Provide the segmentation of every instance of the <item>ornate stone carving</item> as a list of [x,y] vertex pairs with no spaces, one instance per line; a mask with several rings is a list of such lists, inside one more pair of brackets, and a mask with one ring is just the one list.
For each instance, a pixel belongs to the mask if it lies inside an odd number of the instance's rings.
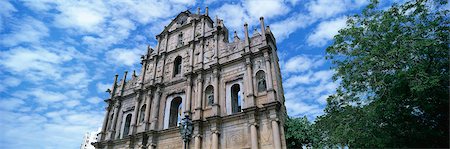
[[231,130],[227,132],[226,133],[226,147],[228,148],[232,148],[241,147],[245,145],[246,139],[244,138],[245,136],[243,132],[243,130]]
[[215,47],[214,43],[209,41],[208,41],[205,46],[205,51],[204,56],[205,60],[204,58],[204,63],[206,63],[212,60],[213,57],[216,56]]
[[255,64],[254,68],[257,69],[265,68],[263,67],[265,66],[262,61],[263,60],[257,59],[259,60],[256,60],[254,64]]
[[[272,122],[276,118],[284,119],[284,104],[280,104],[277,109],[273,109],[273,104],[266,102],[272,93],[277,97],[282,97],[283,93],[274,88],[275,92],[251,95],[246,93],[248,91],[261,90],[266,88],[268,76],[256,77],[255,73],[261,70],[266,71],[265,58],[270,57],[269,52],[277,50],[272,40],[262,40],[272,45],[260,49],[263,44],[259,41],[262,36],[258,35],[251,38],[250,47],[246,47],[247,38],[241,40],[236,35],[233,42],[228,42],[228,33],[225,29],[223,22],[214,22],[206,15],[191,14],[187,11],[179,15],[162,34],[156,36],[159,42],[155,48],[155,54],[151,54],[151,49],[146,49],[149,55],[144,56],[141,71],[146,73],[139,77],[132,77],[125,85],[124,95],[114,97],[110,106],[111,110],[107,118],[109,120],[113,112],[117,114],[116,132],[109,144],[112,148],[142,147],[142,135],[149,137],[146,145],[155,148],[182,148],[182,143],[177,129],[165,127],[169,122],[166,117],[171,103],[166,103],[171,96],[181,96],[183,104],[176,102],[183,106],[191,106],[190,108],[178,106],[177,111],[189,113],[181,110],[188,110],[192,113],[195,126],[195,134],[201,138],[190,143],[192,149],[199,144],[201,148],[247,148],[254,147],[263,149],[276,148],[285,148],[284,143],[276,147],[273,139],[280,133],[272,131],[272,127],[280,127],[284,121]],[[132,108],[141,108],[144,103],[150,111],[149,117],[144,117],[151,123],[141,123],[144,125],[137,125],[129,135],[123,135],[124,123],[127,114],[132,113]],[[235,97],[241,97],[241,107],[246,108],[245,112],[237,109],[235,113],[228,112],[233,110],[231,102],[235,103]],[[235,94],[230,91],[231,86],[226,86],[231,82],[238,81],[241,93]],[[278,72],[272,74],[275,82],[280,82]],[[273,63],[274,69],[278,69],[278,61],[268,61]],[[173,76],[179,69],[187,75],[179,75]],[[115,95],[121,93],[121,86],[117,86]],[[244,48],[249,48],[254,52],[244,53]],[[259,107],[255,109],[247,106],[253,103]],[[139,90],[143,78],[145,89]],[[133,111],[138,113],[134,119],[140,121],[139,111]],[[108,140],[100,140],[99,144],[108,144]],[[213,85],[211,92],[207,89],[209,85]],[[135,98],[135,94],[141,94],[141,98]],[[191,64],[197,66],[192,71]],[[178,41],[185,44],[177,46]],[[176,65],[178,69],[173,69],[176,60]],[[219,60],[217,64],[211,64],[217,60]],[[179,62],[177,56],[182,56]],[[218,24],[217,28],[212,24]],[[272,36],[271,33],[264,36]],[[213,105],[209,107],[204,105]],[[284,101],[275,99],[280,102]]]

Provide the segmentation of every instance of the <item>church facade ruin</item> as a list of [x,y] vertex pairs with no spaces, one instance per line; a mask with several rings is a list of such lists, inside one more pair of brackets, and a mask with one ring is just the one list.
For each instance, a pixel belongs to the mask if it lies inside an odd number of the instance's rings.
[[234,36],[229,40],[229,32],[223,21],[217,18],[213,21],[208,15],[207,7],[205,13],[200,15],[200,9],[196,14],[188,11],[182,12],[156,37],[158,43],[156,47],[147,49],[147,54],[142,56],[142,68],[139,75],[133,73],[132,78],[127,80],[127,71],[119,82],[116,74],[113,85],[109,91],[111,97],[105,100],[107,104],[106,111],[101,131],[98,135],[98,141],[93,145],[99,149],[117,149],[121,148],[148,149],[180,149],[184,146],[180,135],[178,126],[181,119],[187,115],[192,119],[194,126],[193,136],[189,144],[189,148],[200,149],[239,149],[243,148],[260,149],[277,149],[286,148],[283,126],[287,115],[284,100],[281,76],[277,53],[276,41],[269,27],[264,25],[264,19],[260,17],[260,28],[249,35],[248,25],[244,23],[245,36],[241,40],[234,31]]

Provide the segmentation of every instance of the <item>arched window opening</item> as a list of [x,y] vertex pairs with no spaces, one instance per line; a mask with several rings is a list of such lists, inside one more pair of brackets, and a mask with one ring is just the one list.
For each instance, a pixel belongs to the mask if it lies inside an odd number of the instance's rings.
[[261,92],[266,91],[267,86],[266,85],[265,72],[261,70],[256,73],[257,86],[258,92]]
[[181,115],[182,109],[181,111],[182,105],[182,99],[180,97],[176,97],[171,101],[170,108],[169,123],[169,127],[174,127],[178,126],[178,125],[181,120]]
[[123,133],[124,131],[123,135],[125,136],[129,134],[130,126],[132,115],[133,114],[128,114],[126,117],[124,129]]
[[212,86],[210,85],[206,88],[205,95],[207,101],[207,105],[210,106],[213,104],[214,104],[214,91]]
[[140,112],[140,120],[138,121],[143,122],[144,120],[145,114],[146,104],[145,104],[141,107]]
[[238,84],[234,84],[231,88],[231,97],[232,113],[242,112],[241,111],[241,105],[242,99],[241,95],[240,86]]
[[174,64],[174,69],[173,73],[174,71],[173,75],[174,74],[173,76],[175,76],[181,73],[182,61],[182,60],[181,56],[177,56],[175,59]]

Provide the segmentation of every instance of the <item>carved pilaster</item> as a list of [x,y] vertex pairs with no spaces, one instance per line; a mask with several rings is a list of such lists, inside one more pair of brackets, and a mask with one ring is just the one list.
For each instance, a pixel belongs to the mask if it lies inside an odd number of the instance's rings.
[[202,104],[203,90],[203,80],[202,75],[200,72],[197,77],[197,93],[196,91],[197,95],[195,96],[197,96],[195,108],[195,114],[193,118],[193,120],[196,120],[201,119],[202,113],[202,106],[203,108]]
[[121,103],[120,101],[116,101],[114,108],[114,113],[113,117],[112,126],[110,130],[111,134],[109,138],[111,140],[113,140],[115,135],[115,131],[116,129],[118,116],[120,107],[121,107]]
[[159,113],[160,99],[162,93],[159,85],[158,85],[154,94],[155,94],[154,97],[151,110],[152,110],[151,115],[151,119],[150,130],[154,130],[158,129],[156,128],[158,120]]
[[250,55],[246,55],[245,63],[246,65],[246,79],[244,80],[245,82],[247,95],[246,93],[247,100],[246,98],[246,107],[251,107],[255,106],[254,96],[253,81],[252,61],[250,57]]
[[219,91],[220,91],[219,89],[220,85],[219,87],[220,82],[219,84],[220,79],[219,81],[220,76],[219,71],[219,67],[217,66],[213,66],[215,67],[213,72],[214,84],[214,102],[212,106],[213,112],[213,116],[219,116],[220,114],[219,95],[220,95]]
[[266,71],[267,92],[268,102],[272,102],[276,100],[275,97],[275,92],[273,87],[272,72],[271,60],[270,58],[269,49],[264,49],[263,51],[264,55]]
[[190,72],[187,76],[186,74],[187,79],[186,84],[186,96],[185,109],[184,114],[186,115],[190,115],[191,111],[191,107],[192,93],[192,75]]

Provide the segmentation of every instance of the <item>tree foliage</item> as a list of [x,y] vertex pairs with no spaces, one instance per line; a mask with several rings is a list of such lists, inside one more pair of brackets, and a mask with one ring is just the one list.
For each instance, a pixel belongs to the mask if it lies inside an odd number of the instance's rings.
[[376,148],[389,147],[448,147],[449,143],[449,50],[449,26],[448,6],[445,1],[414,0],[401,5],[394,5],[387,10],[379,8],[377,1],[373,1],[361,14],[349,18],[347,22],[347,28],[342,29],[335,37],[335,42],[327,48],[327,58],[331,60],[336,71],[334,79],[341,81],[336,93],[327,99],[326,114],[316,120],[316,127],[323,145],[346,145],[350,147]]
[[305,117],[295,118],[293,117],[287,118],[285,125],[285,137],[287,144],[287,148],[302,148],[303,145],[307,145],[317,139],[312,123],[308,121],[308,120],[305,115]]

